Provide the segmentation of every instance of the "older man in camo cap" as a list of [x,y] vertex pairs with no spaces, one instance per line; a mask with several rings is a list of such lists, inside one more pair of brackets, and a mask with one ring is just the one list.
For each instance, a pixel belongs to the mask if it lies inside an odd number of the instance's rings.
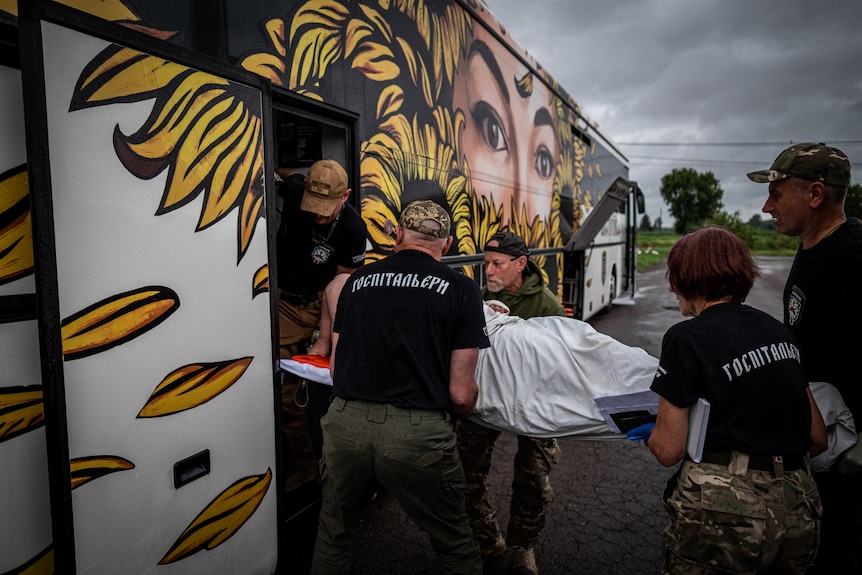
[[[855,419],[857,430],[862,429],[862,379],[857,359],[862,338],[856,328],[862,324],[862,223],[845,214],[844,204],[851,178],[851,166],[847,155],[840,150],[822,143],[801,143],[789,147],[778,156],[770,168],[747,174],[752,181],[769,184],[769,194],[761,211],[772,216],[780,233],[800,237],[801,244],[784,288],[784,322],[794,333],[799,341],[803,365],[816,397],[816,387],[828,383],[837,389]],[[828,470],[814,473],[822,499],[821,543],[814,568],[807,573],[862,573],[862,468],[858,463],[862,458],[862,441],[857,441],[856,446],[842,453]],[[820,405],[824,418],[829,419],[829,410]]]

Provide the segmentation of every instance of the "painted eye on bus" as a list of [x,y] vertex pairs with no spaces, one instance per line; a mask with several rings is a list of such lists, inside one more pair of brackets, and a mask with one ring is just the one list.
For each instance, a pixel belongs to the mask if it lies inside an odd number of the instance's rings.
[[541,146],[535,155],[534,166],[540,177],[547,180],[553,174],[554,162],[551,153],[545,146]]
[[490,105],[483,101],[478,101],[471,111],[474,122],[479,126],[479,130],[485,143],[494,151],[504,151],[508,150],[508,143],[502,125],[500,118],[496,112]]

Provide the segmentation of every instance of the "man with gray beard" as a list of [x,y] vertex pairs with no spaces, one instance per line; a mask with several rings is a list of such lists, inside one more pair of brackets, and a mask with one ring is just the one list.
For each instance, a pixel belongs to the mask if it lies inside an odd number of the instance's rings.
[[[501,432],[465,419],[457,422],[458,443],[467,483],[467,508],[473,531],[485,560],[504,555],[508,544],[513,550],[513,574],[537,575],[538,571],[533,550],[545,522],[546,510],[555,497],[549,481],[549,474],[559,460],[560,451],[557,439],[541,439],[517,435],[518,451],[515,457],[513,488],[507,537],[503,537],[498,524],[496,511],[491,504],[487,492],[486,479],[490,469],[494,445]],[[529,259],[529,251],[524,240],[512,232],[501,232],[493,235],[486,245],[484,259],[487,284],[482,291],[483,300],[500,300],[510,308],[510,315],[526,319],[543,316],[566,316],[563,306],[546,286],[539,266]]]

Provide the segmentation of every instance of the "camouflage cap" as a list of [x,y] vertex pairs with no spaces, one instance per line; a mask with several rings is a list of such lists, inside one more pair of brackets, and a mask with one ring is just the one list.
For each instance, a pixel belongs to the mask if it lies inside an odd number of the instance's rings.
[[[521,237],[511,232],[498,232],[490,237],[484,248],[486,252],[490,251],[500,253],[514,257],[529,256],[529,251],[525,242]],[[487,245],[496,240],[496,245]]]
[[309,212],[328,217],[332,214],[347,191],[347,174],[343,167],[337,162],[333,160],[321,160],[314,163],[309,169],[305,179],[305,187],[300,208],[303,211]]
[[[405,229],[416,231],[437,238],[447,238],[450,234],[450,217],[445,209],[433,201],[429,200],[420,200],[409,203],[403,210],[400,219],[400,226]],[[428,221],[436,222],[439,227],[426,225]]]
[[780,154],[773,163],[770,169],[747,173],[748,178],[759,183],[765,183],[779,180],[790,177],[796,177],[812,181],[819,181],[827,184],[845,188],[849,186],[851,166],[846,155],[837,148],[830,147],[822,143],[800,143],[789,147]]

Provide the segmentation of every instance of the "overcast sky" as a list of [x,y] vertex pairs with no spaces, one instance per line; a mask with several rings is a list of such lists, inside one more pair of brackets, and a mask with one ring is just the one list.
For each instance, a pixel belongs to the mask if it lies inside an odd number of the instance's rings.
[[[492,12],[568,92],[630,160],[630,178],[637,181],[646,195],[647,213],[652,220],[661,215],[666,226],[672,220],[660,194],[661,177],[675,168],[692,168],[700,172],[712,172],[720,182],[726,212],[739,212],[744,222],[759,212],[766,197],[766,185],[750,182],[745,173],[769,167],[777,155],[791,143],[809,141],[826,142],[846,151],[854,168],[852,183],[862,183],[862,1],[848,0],[486,0]],[[678,147],[634,144],[681,143]]]

